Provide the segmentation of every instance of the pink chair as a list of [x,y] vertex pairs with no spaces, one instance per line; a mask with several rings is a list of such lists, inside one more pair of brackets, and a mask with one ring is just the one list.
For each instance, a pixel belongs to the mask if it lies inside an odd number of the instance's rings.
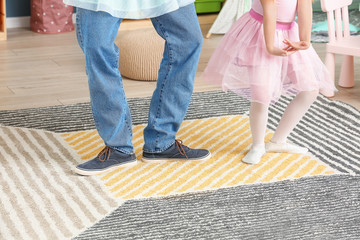
[[[338,85],[342,87],[354,87],[354,56],[360,56],[360,36],[350,36],[348,6],[352,4],[352,0],[321,0],[321,7],[324,12],[327,12],[329,38],[329,42],[326,46],[326,56],[325,63],[330,73],[333,80],[335,79],[335,54],[339,54],[344,55],[341,68],[340,76],[339,80]],[[336,31],[334,30],[336,25]]]

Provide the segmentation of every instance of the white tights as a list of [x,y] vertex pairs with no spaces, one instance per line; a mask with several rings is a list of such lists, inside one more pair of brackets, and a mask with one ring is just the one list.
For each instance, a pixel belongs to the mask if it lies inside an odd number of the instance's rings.
[[[284,143],[290,133],[295,127],[307,111],[318,95],[318,91],[317,90],[313,91],[304,91],[299,93],[290,103],[287,107],[270,142],[279,143]],[[258,146],[264,147],[264,141],[266,129],[268,118],[268,106],[257,102],[252,102],[250,108],[250,124],[253,141],[253,147]]]

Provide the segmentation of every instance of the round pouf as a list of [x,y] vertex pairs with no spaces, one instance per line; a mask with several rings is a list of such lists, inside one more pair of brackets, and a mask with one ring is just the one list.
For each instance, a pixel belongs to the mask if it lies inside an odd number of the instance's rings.
[[161,38],[153,28],[145,29],[133,30],[126,32],[119,32],[115,42],[119,48],[119,68],[122,75],[127,78],[136,80],[153,81],[157,81],[159,67],[161,62],[164,48],[165,40]]

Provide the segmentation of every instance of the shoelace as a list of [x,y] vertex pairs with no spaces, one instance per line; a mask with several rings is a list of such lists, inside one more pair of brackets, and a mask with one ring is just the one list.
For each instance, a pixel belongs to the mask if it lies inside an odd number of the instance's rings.
[[187,160],[188,158],[188,156],[187,156],[185,151],[183,147],[184,145],[182,144],[182,140],[180,140],[176,139],[175,142],[176,145],[181,155],[185,156]]
[[99,161],[100,160],[102,162],[103,162],[109,159],[111,151],[111,148],[107,146],[98,154]]

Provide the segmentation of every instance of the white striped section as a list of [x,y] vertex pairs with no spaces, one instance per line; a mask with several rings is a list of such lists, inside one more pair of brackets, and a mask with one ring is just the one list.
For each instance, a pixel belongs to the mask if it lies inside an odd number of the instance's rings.
[[[78,184],[74,186],[72,181],[68,178],[62,178],[63,184],[70,188],[77,193],[78,198],[81,199],[82,203],[89,208],[94,210],[91,211],[95,218],[100,219],[103,215],[100,211],[99,213],[99,208],[98,203],[101,206],[105,206],[109,204],[96,193],[96,189],[86,180],[82,178],[79,179],[86,181],[81,181],[81,183],[86,185],[86,196],[84,191],[80,189]],[[54,170],[57,170],[59,176],[67,175],[67,171],[74,167],[74,163],[67,161],[64,157],[62,160],[65,165],[60,165],[54,162]],[[49,144],[53,151],[61,156],[62,154],[57,146],[48,138],[44,132],[37,133]],[[95,198],[96,200],[95,204],[90,201]],[[39,147],[44,153],[47,150],[40,148],[40,144]],[[62,141],[56,136],[57,140],[61,143]],[[86,217],[81,214],[80,217],[86,219]],[[46,156],[50,158],[52,156]],[[79,177],[76,174],[75,177]],[[67,146],[62,145],[66,148]],[[63,167],[66,166],[66,168]],[[91,222],[88,223],[91,224]]]
[[[18,165],[17,167],[9,168],[3,171],[4,175],[6,181],[14,192],[18,199],[19,209],[15,209],[21,212],[17,215],[23,213],[27,219],[31,219],[30,226],[33,230],[37,235],[36,238],[41,239],[47,239],[48,237],[41,226],[41,222],[39,222],[39,219],[34,212],[35,210],[43,211],[30,203],[40,201],[39,206],[42,203],[36,192],[34,191],[32,186],[29,186],[29,179],[25,179],[23,174],[19,174],[22,168]],[[1,135],[5,140],[7,142],[12,143],[7,145],[17,156],[17,159],[5,152],[5,151],[2,147],[0,151],[5,158],[4,159],[9,166],[13,163],[18,164],[22,163],[25,167],[24,171],[31,171],[31,168],[26,164],[26,160],[18,153],[14,143],[11,141],[3,131],[1,131]],[[44,213],[44,218],[49,219],[48,213]],[[7,173],[8,171],[12,173],[12,179]],[[20,186],[15,183],[20,182],[24,185]],[[16,182],[13,181],[14,177],[17,177]],[[23,190],[24,194],[21,193],[19,189]],[[30,181],[34,181],[33,177]],[[13,223],[14,225],[17,223]]]
[[[0,144],[0,168],[2,173],[1,178],[5,181],[0,190],[0,215],[4,216],[8,214],[11,221],[1,224],[0,231],[8,239],[19,239],[19,234],[22,239],[70,239],[102,218],[116,208],[121,201],[115,200],[105,188],[101,180],[93,177],[86,178],[75,175],[71,170],[80,161],[78,155],[64,141],[61,137],[53,133],[34,130],[6,127],[0,127],[0,132],[4,142]],[[9,186],[6,192],[3,188],[4,184]],[[10,152],[5,151],[5,146],[11,150]],[[18,232],[16,236],[12,233]]]
[[[83,178],[76,175],[72,174],[73,178],[78,182],[77,186],[73,190],[82,195],[79,195],[82,200],[86,197],[85,205],[91,210],[93,214],[97,212],[96,218],[102,218],[105,210],[107,212],[123,202],[118,200],[114,201],[114,199],[109,197],[105,197],[98,193],[106,193],[107,191],[106,189],[97,178],[91,178],[90,182],[88,178]],[[57,135],[52,135],[52,137],[56,139],[61,145],[65,149],[77,160],[78,156],[76,152],[71,149],[69,149],[67,144],[62,140],[62,138]],[[61,154],[60,150],[55,146],[54,142],[49,140],[48,143],[53,149],[54,151],[58,151],[59,156]],[[75,165],[70,161],[64,161],[68,169],[72,169]],[[45,140],[48,139],[45,132],[39,132],[39,135],[43,136]],[[84,188],[84,190],[78,188],[81,184]],[[69,185],[73,187],[71,182],[69,180]],[[103,208],[103,212],[98,211]],[[66,170],[63,174],[67,174]],[[91,203],[86,201],[93,201]],[[96,184],[93,183],[95,180]],[[75,163],[78,164],[79,162]],[[96,209],[96,211],[93,210]]]
[[[28,145],[26,141],[19,136],[17,131],[13,132],[16,137],[18,141],[23,143],[22,148],[31,156],[33,156],[33,160],[35,161],[36,165],[30,165],[25,161],[24,165],[31,173],[31,181],[35,183],[38,188],[38,191],[42,193],[42,197],[51,202],[51,206],[52,214],[57,214],[59,218],[65,220],[67,217],[63,208],[63,206],[71,206],[77,215],[78,219],[82,219],[85,225],[92,224],[86,216],[85,216],[77,202],[70,198],[64,198],[68,193],[64,187],[73,188],[77,186],[72,186],[66,183],[66,178],[63,178],[61,184],[54,178],[54,175],[63,176],[65,175],[64,169],[59,166],[55,166],[55,161],[50,161],[46,162],[36,160],[41,157]],[[43,176],[46,176],[46,180],[52,185],[50,186],[56,186],[57,192],[61,194],[62,198],[66,202],[59,202],[54,193],[46,186],[41,178],[38,178],[39,172],[34,172],[35,169],[40,171]],[[50,211],[41,212],[45,217],[50,227],[54,226],[55,224],[50,216],[48,216]],[[38,149],[45,155],[45,159],[52,159],[47,153],[47,151],[40,149],[40,145],[37,144],[39,148]],[[31,133],[27,130],[25,131],[31,142],[36,144],[37,141],[31,137]],[[48,206],[40,199],[36,202],[38,202],[40,206]],[[72,219],[68,219],[70,224],[68,225],[72,228],[75,224]],[[61,232],[57,232],[55,229],[51,231],[54,231],[59,238],[63,237]],[[37,192],[31,195],[39,199]],[[53,172],[50,175],[46,173],[49,169]],[[22,180],[23,184],[28,181],[25,179]],[[27,189],[31,189],[34,187],[28,186]],[[43,208],[38,208],[41,210],[46,210]],[[18,152],[18,155],[21,156],[21,153]],[[18,150],[15,148],[14,152]]]
[[[23,195],[18,192],[17,186],[13,182],[13,180],[9,177],[6,169],[2,165],[1,163],[0,167],[2,174],[1,176],[2,180],[2,185],[8,185],[9,187],[7,191],[3,191],[3,187],[0,197],[3,206],[5,206],[0,215],[6,216],[9,209],[13,211],[9,211],[9,216],[12,222],[7,222],[6,226],[9,228],[12,228],[20,232],[20,236],[24,239],[36,239],[34,238],[40,239],[40,234],[34,231],[35,227],[30,224],[33,224],[29,221],[23,222],[23,216],[26,220],[35,218],[27,209],[31,208],[26,204],[26,201]],[[14,239],[11,234],[6,236],[6,239]],[[29,233],[26,228],[32,228],[33,232]],[[3,155],[3,150],[0,145],[0,151]],[[9,197],[12,195],[16,196],[16,199]],[[5,224],[0,224],[3,227],[5,227]],[[6,232],[11,232],[10,230]],[[35,236],[31,234],[36,234]]]
[[[0,239],[6,239],[8,235],[9,236],[13,236],[18,238],[19,239],[25,239],[25,236],[14,236],[18,234],[16,233],[12,234],[11,231],[14,231],[19,232],[13,228],[11,229],[10,230],[9,225],[11,221],[8,221],[5,217],[6,215],[9,219],[13,219],[17,222],[18,218],[16,215],[16,219],[12,218],[12,212],[8,211],[8,209],[12,209],[13,207],[10,202],[9,198],[8,198],[5,196],[2,198],[3,202],[0,202],[0,210],[2,214],[0,214],[0,222],[3,224],[0,224]],[[5,195],[5,192],[3,188],[0,183],[0,193],[1,195]]]

